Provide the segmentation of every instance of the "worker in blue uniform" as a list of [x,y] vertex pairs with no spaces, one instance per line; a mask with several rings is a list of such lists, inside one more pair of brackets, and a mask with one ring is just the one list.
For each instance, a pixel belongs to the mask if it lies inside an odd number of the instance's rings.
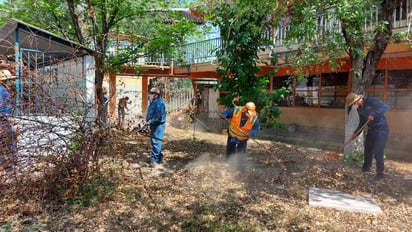
[[7,80],[14,78],[8,70],[0,70],[0,164],[6,171],[12,169],[15,158],[14,156],[17,151],[16,141],[14,137],[14,132],[11,125],[10,120],[11,115],[13,110],[12,97],[11,99],[10,88],[6,84]]
[[162,144],[165,131],[166,127],[166,105],[162,98],[161,99],[160,90],[156,88],[151,88],[150,93],[150,102],[146,116],[146,124],[150,125],[151,135],[150,133],[152,149],[151,154],[151,166],[155,167],[163,162]]
[[375,97],[367,97],[354,93],[350,93],[346,98],[346,104],[349,106],[356,105],[358,106],[357,110],[359,117],[359,123],[357,128],[352,136],[351,140],[355,138],[360,134],[362,126],[367,123],[367,131],[364,146],[364,157],[363,172],[371,172],[373,157],[376,161],[376,179],[382,179],[384,176],[384,151],[389,135],[389,130],[385,113],[390,107],[382,101]]

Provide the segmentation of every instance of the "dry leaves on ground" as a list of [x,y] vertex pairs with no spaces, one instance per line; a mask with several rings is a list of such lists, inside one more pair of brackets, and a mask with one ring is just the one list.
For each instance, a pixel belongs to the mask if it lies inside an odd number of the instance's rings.
[[[129,134],[119,135],[125,138],[112,145],[108,153],[101,159],[102,167],[101,175],[106,179],[107,192],[96,202],[88,207],[75,205],[59,208],[53,211],[47,210],[54,207],[45,207],[46,202],[39,202],[42,197],[34,197],[32,201],[22,202],[13,202],[12,190],[2,186],[2,207],[0,221],[4,228],[10,222],[14,222],[13,228],[24,229],[39,225],[39,230],[56,231],[409,231],[412,218],[412,188],[411,184],[412,164],[387,159],[386,166],[387,177],[381,181],[373,181],[373,174],[363,174],[355,167],[344,164],[326,151],[268,141],[248,142],[247,170],[241,173],[236,170],[235,160],[226,161],[224,155],[226,140],[225,135],[178,129],[168,126],[164,144],[165,163],[162,168],[150,168],[148,164],[150,153],[150,142],[147,138]],[[324,188],[341,191],[357,196],[370,197],[376,200],[384,213],[377,215],[339,211],[330,208],[312,207],[308,205],[308,191],[310,187]],[[273,156],[283,162],[286,168],[284,173]]]

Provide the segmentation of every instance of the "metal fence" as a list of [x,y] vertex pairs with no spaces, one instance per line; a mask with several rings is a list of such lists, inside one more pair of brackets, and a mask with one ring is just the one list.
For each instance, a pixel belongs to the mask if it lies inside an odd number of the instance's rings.
[[54,116],[70,113],[74,111],[83,112],[90,109],[89,101],[87,101],[86,76],[87,57],[75,57],[69,60],[57,60],[50,54],[34,50],[21,48],[19,56],[23,58],[17,62],[20,66],[18,68],[17,77],[15,83],[15,115],[47,115]]
[[194,98],[194,93],[193,89],[183,89],[175,91],[170,95],[166,97],[165,96],[165,100],[167,108],[167,112],[170,113],[174,113],[179,111],[180,110],[184,110],[188,108],[191,103],[192,105]]

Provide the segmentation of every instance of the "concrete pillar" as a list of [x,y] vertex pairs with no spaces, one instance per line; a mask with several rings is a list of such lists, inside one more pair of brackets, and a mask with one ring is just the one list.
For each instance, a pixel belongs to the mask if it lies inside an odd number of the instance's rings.
[[116,118],[116,97],[116,74],[114,73],[110,73],[109,76],[109,117],[112,118]]
[[149,93],[148,86],[148,77],[147,75],[143,75],[142,78],[142,112],[143,116],[145,116],[148,108],[148,91]]

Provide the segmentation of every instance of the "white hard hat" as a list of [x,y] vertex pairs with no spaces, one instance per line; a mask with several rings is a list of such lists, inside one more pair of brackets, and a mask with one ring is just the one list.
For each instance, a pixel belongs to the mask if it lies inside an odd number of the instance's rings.
[[160,95],[160,90],[156,88],[151,88],[150,93],[155,93],[159,95]]
[[250,114],[255,113],[256,113],[256,107],[254,103],[252,102],[247,102],[245,105],[245,107],[248,111]]
[[0,80],[6,80],[15,78],[15,76],[12,76],[9,70],[0,70]]

